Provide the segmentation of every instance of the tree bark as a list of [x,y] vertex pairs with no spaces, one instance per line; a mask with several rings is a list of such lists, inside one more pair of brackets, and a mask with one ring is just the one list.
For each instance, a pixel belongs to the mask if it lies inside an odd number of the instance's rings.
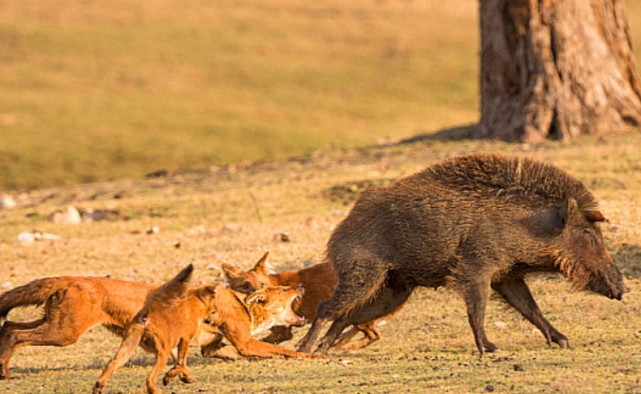
[[630,125],[641,126],[641,87],[636,72],[628,25],[624,10],[623,0],[480,0],[481,48],[481,120],[474,133],[477,138],[495,138],[509,141],[538,142],[548,139],[567,139],[583,134],[601,134]]

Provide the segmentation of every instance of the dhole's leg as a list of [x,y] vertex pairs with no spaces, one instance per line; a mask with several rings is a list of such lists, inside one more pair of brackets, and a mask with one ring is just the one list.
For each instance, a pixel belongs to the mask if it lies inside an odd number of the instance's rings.
[[10,359],[15,351],[22,346],[58,346],[62,347],[70,345],[76,342],[83,333],[96,322],[92,319],[77,319],[72,314],[62,315],[62,309],[57,309],[54,311],[47,311],[45,318],[36,321],[23,323],[15,322],[6,322],[0,335],[0,379],[4,378],[9,380],[8,367]]
[[[329,348],[333,345],[346,326],[353,324],[365,325],[366,322],[372,325],[368,327],[373,328],[374,321],[382,316],[388,315],[403,305],[411,294],[413,289],[400,281],[394,279],[392,273],[390,277],[378,292],[373,299],[355,309],[351,310],[347,316],[338,318],[334,322],[332,326],[319,344],[318,351],[325,354]],[[366,345],[371,342],[366,339],[365,342],[357,344],[357,346],[362,344]],[[378,333],[374,330],[374,334],[378,338]]]
[[267,337],[261,339],[261,341],[269,343],[277,344],[290,339],[293,337],[292,330],[291,326],[287,327],[281,326],[276,326],[271,328],[270,333]]
[[481,355],[487,352],[494,352],[498,350],[496,346],[487,339],[484,327],[484,322],[485,312],[490,286],[489,280],[478,277],[466,282],[460,283],[460,289],[466,303],[468,319],[474,335],[477,347]]
[[275,356],[298,357],[308,358],[313,356],[311,354],[294,351],[277,345],[259,341],[250,337],[242,341],[233,341],[236,348],[243,356],[250,357],[271,357]]
[[335,348],[339,350],[345,350],[344,346],[353,338],[360,332],[362,332],[363,331],[355,327],[357,326],[351,326],[347,331],[343,332],[334,345]]
[[204,357],[214,357],[215,353],[222,347],[223,347],[222,341],[224,337],[221,335],[216,335],[213,340],[206,344],[201,346],[201,355]]
[[277,345],[259,341],[253,338],[251,335],[249,326],[241,324],[224,324],[222,329],[225,336],[233,345],[241,355],[249,357],[270,357],[280,355],[290,357],[310,357],[310,354],[297,352],[293,350],[287,349]]
[[[350,351],[361,349],[380,339],[380,335],[375,328],[376,321],[370,321],[370,322],[352,327],[339,338],[335,345],[336,349]],[[362,339],[353,343],[349,344],[348,343],[358,332],[362,332],[366,336]]]
[[[330,320],[334,320],[346,315],[350,311],[367,303],[378,294],[380,289],[384,286],[388,272],[385,263],[374,256],[359,256],[353,260],[343,269],[348,273],[344,275],[337,273],[339,280],[336,288],[331,298],[322,302],[319,306],[316,316],[310,329],[298,345],[298,351],[309,352],[325,327]],[[368,275],[356,275],[353,273],[364,273]],[[340,265],[335,263],[335,267]]]
[[163,344],[159,344],[158,347],[155,362],[151,372],[146,379],[146,384],[147,390],[149,394],[159,394],[162,392],[157,389],[155,384],[157,377],[162,370],[162,369],[166,364],[171,352],[171,348],[169,348]]
[[534,299],[529,289],[523,279],[519,277],[512,277],[497,283],[493,283],[492,288],[502,295],[504,299],[542,332],[549,346],[553,342],[557,344],[562,348],[569,348],[569,342],[566,336],[558,331],[546,320]]
[[[106,383],[113,372],[122,366],[129,360],[140,341],[144,332],[144,327],[138,323],[130,326],[125,337],[122,342],[118,350],[112,359],[103,371],[101,375],[97,380],[94,386],[93,391],[94,394],[102,393],[102,391],[106,385]],[[167,361],[168,353],[163,360]]]
[[[74,286],[56,291],[45,303],[43,318],[37,321],[21,323],[17,322],[6,322],[0,334],[0,380],[3,376],[8,377],[8,363],[15,350],[23,346],[58,346],[63,347],[75,343],[86,330],[100,321],[100,313],[93,311],[82,290]],[[78,310],[80,305],[85,305],[87,310],[80,314]]]
[[241,356],[237,350],[234,346],[224,345],[222,341],[224,337],[221,335],[217,335],[212,341],[205,345],[201,345],[201,354],[203,357],[212,358],[214,357],[226,360],[238,360]]
[[15,331],[20,330],[32,329],[44,323],[45,319],[41,319],[31,322],[16,322],[6,321],[0,330],[0,380],[10,380],[9,367],[9,361],[18,346],[15,342]]
[[173,368],[164,375],[163,380],[163,385],[167,385],[178,375],[182,381],[186,383],[190,383],[196,380],[195,376],[188,372],[186,362],[186,358],[189,346],[189,341],[181,339],[178,345],[176,364]]

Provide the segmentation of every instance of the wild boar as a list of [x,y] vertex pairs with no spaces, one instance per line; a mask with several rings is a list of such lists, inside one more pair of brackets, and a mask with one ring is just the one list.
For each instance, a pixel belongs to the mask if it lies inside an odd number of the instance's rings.
[[541,331],[549,344],[553,342],[564,348],[570,346],[567,337],[555,329],[543,316],[524,280],[525,275],[536,272],[559,272],[577,288],[596,292],[610,298],[620,300],[627,289],[622,276],[605,246],[599,224],[605,220],[592,193],[580,182],[555,166],[525,158],[507,157],[497,154],[472,154],[446,160],[391,185],[364,192],[348,215],[333,232],[327,245],[327,258],[334,266],[339,282],[331,298],[321,303],[311,328],[299,345],[299,350],[309,352],[328,322],[334,322],[321,341],[317,351],[325,353],[346,326],[377,318],[400,306],[417,286],[437,287],[446,286],[462,296],[479,353],[496,351],[497,347],[487,339],[484,327],[486,303],[492,288]]

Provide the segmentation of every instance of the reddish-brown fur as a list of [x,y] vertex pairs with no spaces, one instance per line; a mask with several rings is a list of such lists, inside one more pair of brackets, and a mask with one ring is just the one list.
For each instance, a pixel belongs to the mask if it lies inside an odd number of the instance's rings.
[[304,320],[292,312],[291,305],[303,292],[299,287],[267,287],[246,297],[244,302],[231,290],[221,285],[188,288],[187,284],[193,271],[193,266],[189,265],[170,281],[153,292],[148,296],[143,308],[138,312],[129,325],[120,347],[95,384],[93,390],[94,394],[102,393],[110,376],[130,359],[137,345],[144,345],[156,354],[155,364],[146,380],[146,386],[149,393],[154,394],[162,392],[155,386],[156,378],[165,364],[173,348],[177,348],[176,365],[165,374],[162,384],[167,385],[177,376],[185,383],[193,382],[196,378],[187,370],[186,359],[189,344],[197,338],[202,328],[210,335],[214,334],[214,338],[210,344],[203,347],[204,354],[210,347],[218,348],[223,336],[231,342],[243,356],[269,357],[279,355],[294,357],[311,357],[306,353],[301,353],[271,344],[261,342],[251,337],[252,332],[269,329],[273,324],[303,324]]
[[277,345],[256,340],[251,336],[270,329],[274,325],[287,326],[304,324],[305,320],[293,312],[291,304],[300,299],[303,290],[298,286],[267,286],[247,296],[222,286],[217,289],[216,304],[216,313],[210,317],[210,325],[216,328],[217,337],[208,345],[202,347],[201,352],[204,356],[214,356],[224,352],[226,358],[237,358],[236,352],[232,349],[221,349],[223,337],[230,341],[240,355],[248,357],[270,357],[275,356],[298,357],[309,357],[309,354],[297,352]]
[[184,382],[188,383],[194,381],[195,377],[188,371],[186,364],[186,357],[190,342],[198,335],[202,324],[215,310],[216,286],[203,286],[187,290],[187,284],[193,272],[193,265],[190,264],[171,280],[153,292],[148,296],[144,306],[136,315],[127,328],[126,334],[114,358],[110,361],[101,375],[96,382],[93,389],[93,394],[102,393],[107,381],[113,372],[129,360],[137,346],[141,343],[145,343],[156,355],[155,363],[146,380],[147,391],[151,394],[161,393],[155,384],[156,378],[166,363],[173,348],[177,347],[177,361],[175,366],[165,374],[162,384],[166,385],[177,376]]
[[[44,305],[44,313],[42,318],[29,322],[18,322],[6,321],[0,330],[0,379],[10,379],[9,364],[11,357],[17,349],[23,346],[67,346],[74,343],[90,328],[96,325],[102,325],[119,336],[124,336],[128,325],[145,304],[146,297],[158,286],[107,278],[93,277],[76,277],[67,276],[39,279],[6,292],[0,295],[0,318],[4,319],[11,310],[17,307]],[[248,338],[250,332],[266,322],[280,325],[303,324],[303,321],[296,320],[289,315],[279,316],[276,322],[271,314],[282,313],[283,308],[288,307],[291,312],[291,302],[297,298],[298,289],[291,290],[286,296],[267,296],[267,300],[252,303],[252,308],[243,307],[239,301],[225,295],[229,290],[223,289],[221,299],[230,299],[230,305],[226,306],[223,301],[218,301],[220,310],[230,309],[238,313],[227,312],[227,316],[236,316],[225,323],[229,332],[227,336],[232,343],[243,349],[242,353],[250,355],[259,355],[266,354],[263,347]],[[206,327],[208,331],[214,330],[214,342],[208,345],[210,338],[204,342],[203,353],[212,354],[220,341],[220,333],[216,327]],[[300,355],[290,350],[277,347],[271,349],[273,354]],[[271,294],[283,293],[281,288],[262,290]],[[154,351],[144,342],[140,344],[146,351]],[[246,322],[253,322],[255,327]]]
[[[222,265],[223,271],[227,285],[234,290],[245,293],[249,293],[268,285],[284,285],[295,286],[300,285],[304,287],[305,293],[300,301],[296,302],[293,307],[295,312],[310,321],[315,317],[316,311],[320,302],[329,298],[336,287],[336,277],[335,272],[331,264],[326,262],[298,270],[292,270],[279,273],[272,273],[267,261],[269,252],[262,257],[250,271],[243,271],[227,264]],[[376,320],[356,325],[342,335],[335,345],[338,348],[346,350],[354,350],[362,348],[379,339],[381,334],[375,329]],[[279,343],[292,338],[291,327],[274,326],[270,335],[262,340],[271,343]],[[359,332],[364,333],[364,338],[351,344],[346,344]]]
[[321,352],[327,351],[345,327],[382,316],[402,304],[417,286],[437,287],[446,285],[459,293],[466,303],[468,318],[479,352],[496,351],[496,346],[487,339],[484,328],[485,307],[490,293],[493,289],[542,332],[548,342],[567,348],[569,340],[550,324],[538,307],[524,280],[527,274],[535,272],[560,272],[578,288],[594,291],[610,298],[621,299],[627,288],[604,243],[599,224],[605,220],[594,197],[580,182],[556,167],[528,159],[491,154],[473,154],[444,161],[386,187],[371,189],[363,193],[347,217],[334,231],[328,243],[327,257],[337,271],[338,285],[331,298],[321,303],[311,328],[301,343],[300,350],[309,352],[328,322],[334,321],[318,347]]
[[156,286],[107,278],[85,277],[73,277],[68,276],[39,279],[6,292],[0,295],[0,318],[4,319],[12,308],[44,304],[44,314],[42,318],[31,322],[16,322],[6,321],[0,330],[0,379],[9,379],[9,360],[17,348],[24,346],[67,346],[76,342],[85,331],[95,325],[102,325],[111,331],[122,336],[125,329],[139,310],[143,307],[145,299]]

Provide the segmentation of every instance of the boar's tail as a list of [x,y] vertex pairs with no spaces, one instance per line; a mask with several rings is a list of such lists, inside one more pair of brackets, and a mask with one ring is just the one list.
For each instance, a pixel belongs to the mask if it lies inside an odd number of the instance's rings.
[[368,303],[378,295],[384,286],[389,286],[386,282],[388,278],[388,270],[377,270],[371,269],[366,274],[366,279],[361,275],[357,275],[353,272],[349,275],[344,276],[339,280],[339,284],[332,297],[326,305],[326,313],[330,316],[335,317],[339,315],[343,315]]

